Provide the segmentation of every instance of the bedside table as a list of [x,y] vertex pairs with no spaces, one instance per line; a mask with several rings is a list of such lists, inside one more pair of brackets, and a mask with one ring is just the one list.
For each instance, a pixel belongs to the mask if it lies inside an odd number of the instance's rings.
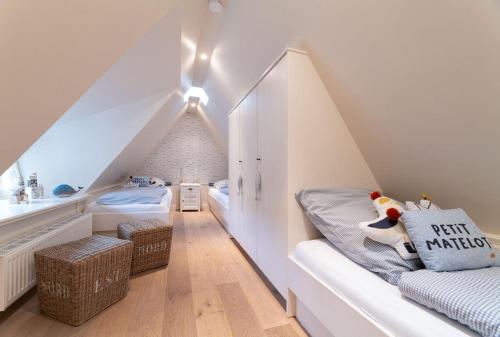
[[201,211],[201,185],[197,183],[180,183],[180,211],[190,210]]

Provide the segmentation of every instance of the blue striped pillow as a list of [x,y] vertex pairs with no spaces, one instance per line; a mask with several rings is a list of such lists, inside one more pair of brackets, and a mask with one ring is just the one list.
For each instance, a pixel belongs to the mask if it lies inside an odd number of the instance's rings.
[[139,184],[139,187],[148,187],[150,182],[150,177],[148,176],[133,176],[132,179],[132,183]]

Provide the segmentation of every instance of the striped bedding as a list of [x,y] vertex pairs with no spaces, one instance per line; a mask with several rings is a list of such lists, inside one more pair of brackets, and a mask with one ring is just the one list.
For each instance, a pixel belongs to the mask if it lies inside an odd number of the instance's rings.
[[438,272],[427,270],[421,270],[403,273],[398,286],[403,295],[425,306],[435,310],[469,327],[484,337],[500,337],[500,266],[482,269],[450,272]]

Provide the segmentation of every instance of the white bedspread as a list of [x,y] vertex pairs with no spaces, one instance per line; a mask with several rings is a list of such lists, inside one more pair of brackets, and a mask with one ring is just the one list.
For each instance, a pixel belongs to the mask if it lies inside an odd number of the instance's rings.
[[104,205],[93,202],[88,205],[88,210],[93,213],[134,213],[138,212],[142,213],[163,212],[169,212],[171,203],[172,193],[170,188],[167,188],[167,193],[162,198],[160,204],[134,204],[112,205]]
[[217,188],[213,187],[209,187],[209,192],[208,190],[209,195],[215,199],[217,201],[227,210],[229,210],[229,196],[219,191]]
[[343,296],[348,302],[357,307],[377,321],[396,336],[413,337],[478,337],[476,333],[462,325],[432,310],[426,308],[402,296],[398,288],[392,285],[348,259],[337,250],[325,239],[300,242],[291,257],[309,271],[330,288]]

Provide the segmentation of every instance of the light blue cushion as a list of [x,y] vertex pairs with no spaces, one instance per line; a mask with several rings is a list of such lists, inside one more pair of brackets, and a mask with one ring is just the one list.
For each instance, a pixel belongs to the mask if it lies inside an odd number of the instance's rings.
[[427,268],[436,271],[451,271],[484,268],[496,265],[496,250],[481,231],[462,209],[452,209],[448,210],[407,211],[403,213],[402,220],[407,228],[408,233],[417,250],[420,257]]

